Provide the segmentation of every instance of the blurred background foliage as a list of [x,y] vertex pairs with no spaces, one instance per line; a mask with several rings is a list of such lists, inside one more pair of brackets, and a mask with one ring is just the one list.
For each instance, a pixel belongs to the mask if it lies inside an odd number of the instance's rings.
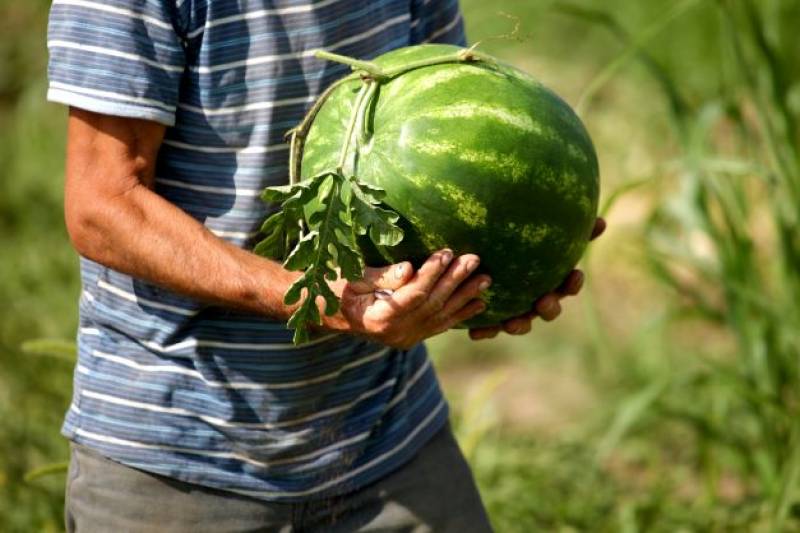
[[[800,2],[789,0],[575,0],[570,2],[541,0],[462,1],[470,41],[539,77],[579,110],[594,139],[601,163],[604,209],[611,227],[583,259],[589,282],[581,296],[565,304],[564,316],[552,324],[537,323],[531,335],[471,344],[460,331],[434,338],[430,346],[453,408],[460,443],[473,466],[497,532],[570,531],[800,531],[800,228],[800,60]],[[61,211],[65,109],[45,102],[47,0],[0,1],[0,337],[0,531],[61,531],[63,475],[24,480],[25,473],[67,456],[67,445],[57,432],[71,393],[70,355],[58,346],[24,352],[20,345],[29,338],[73,338],[76,326],[77,260],[68,243]]]

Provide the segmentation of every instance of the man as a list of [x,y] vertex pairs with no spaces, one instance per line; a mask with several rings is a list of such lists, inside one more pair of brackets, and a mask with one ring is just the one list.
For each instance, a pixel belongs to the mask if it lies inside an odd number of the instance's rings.
[[[295,0],[55,0],[49,26],[49,100],[69,105],[65,200],[66,227],[80,256],[83,286],[74,397],[62,431],[74,443],[67,489],[66,521],[68,531],[491,531],[473,481],[447,425],[447,407],[421,341],[481,312],[480,292],[491,280],[473,274],[480,258],[441,250],[416,271],[407,263],[367,271],[362,282],[333,284],[342,299],[342,311],[325,321],[323,335],[297,348],[283,324],[293,309],[282,304],[282,295],[297,275],[249,252],[267,210],[257,196],[264,187],[286,182],[287,148],[282,139],[326,85],[344,74],[346,68],[312,58],[319,47],[356,57],[371,57],[403,45],[434,41],[464,44],[463,27],[456,0],[329,0],[301,3]],[[526,333],[535,314],[551,319],[559,313],[558,297],[578,292],[582,274],[573,272],[560,293],[543,297],[532,313],[503,325],[508,333]],[[495,336],[501,328],[471,331],[474,339]],[[391,300],[375,298],[376,289],[394,290]]]

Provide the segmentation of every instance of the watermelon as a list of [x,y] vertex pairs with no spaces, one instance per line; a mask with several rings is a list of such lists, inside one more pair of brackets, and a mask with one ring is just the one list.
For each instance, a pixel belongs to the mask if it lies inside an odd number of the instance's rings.
[[[346,162],[346,171],[362,181],[385,190],[384,204],[401,216],[399,224],[406,234],[399,245],[376,250],[366,238],[359,241],[369,265],[408,260],[418,266],[434,251],[448,247],[457,254],[474,253],[481,257],[480,271],[491,276],[493,284],[483,297],[488,305],[486,311],[463,325],[469,327],[490,326],[529,311],[537,298],[558,286],[579,260],[589,240],[596,217],[599,191],[598,162],[590,137],[578,117],[566,103],[531,76],[511,66],[494,61],[464,61],[424,65],[379,82],[367,116],[369,135],[362,137]],[[314,117],[302,148],[301,177],[310,177],[335,167],[363,80],[352,78],[332,90]],[[383,71],[402,70],[403,66],[459,52],[458,46],[431,44],[397,49],[373,60]]]

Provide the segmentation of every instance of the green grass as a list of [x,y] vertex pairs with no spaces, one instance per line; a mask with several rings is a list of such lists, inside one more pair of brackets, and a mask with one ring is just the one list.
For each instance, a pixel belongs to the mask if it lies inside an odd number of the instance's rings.
[[[583,296],[565,305],[565,315],[553,324],[538,323],[528,337],[470,344],[459,331],[435,339],[430,345],[453,405],[455,425],[498,531],[799,531],[800,421],[800,231],[800,160],[797,122],[800,114],[799,5],[788,0],[582,1],[506,0],[500,4],[463,0],[470,39],[484,41],[483,48],[528,70],[580,109],[597,146],[610,229],[583,263],[589,275]],[[0,532],[56,531],[61,528],[63,474],[24,481],[25,473],[68,456],[59,428],[72,391],[69,353],[56,357],[21,351],[22,342],[34,338],[71,339],[76,328],[77,262],[61,222],[64,109],[44,102],[44,37],[47,2],[0,2],[0,299],[4,307],[0,315]]]

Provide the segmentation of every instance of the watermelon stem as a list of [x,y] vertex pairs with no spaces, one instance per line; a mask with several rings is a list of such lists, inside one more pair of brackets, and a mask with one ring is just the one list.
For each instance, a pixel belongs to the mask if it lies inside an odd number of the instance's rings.
[[390,69],[384,70],[374,63],[357,59],[323,50],[316,51],[315,57],[351,66],[356,74],[369,78],[378,82],[385,82],[397,76],[419,68],[447,63],[475,62],[479,61],[485,63],[494,64],[495,60],[489,56],[480,52],[475,49],[479,43],[475,43],[472,47],[456,52],[413,62]]
[[300,181],[302,156],[305,140],[319,111],[332,93],[340,86],[345,83],[358,78],[358,75],[352,74],[333,83],[319,96],[311,108],[304,117],[300,124],[286,132],[286,136],[290,138],[289,171],[290,184],[295,184]]
[[[478,42],[469,48],[435,57],[410,63],[388,70],[384,70],[373,62],[365,61],[319,49],[315,54],[316,58],[336,62],[350,66],[354,72],[330,85],[320,96],[298,126],[289,130],[286,135],[290,137],[289,172],[290,184],[298,183],[301,175],[301,162],[305,139],[317,114],[330,95],[342,84],[360,78],[364,85],[356,100],[354,111],[343,145],[336,172],[342,172],[349,149],[354,128],[358,126],[360,141],[365,142],[369,135],[367,113],[379,85],[407,72],[420,68],[447,63],[474,62],[478,61],[494,65],[495,59],[476,50]],[[369,88],[366,93],[363,88]]]
[[358,109],[358,118],[356,126],[356,130],[358,131],[358,145],[365,145],[368,141],[372,133],[368,117],[371,107],[375,101],[375,97],[380,84],[374,81],[369,81],[367,84],[369,88],[360,109]]
[[362,86],[356,98],[354,106],[345,136],[336,170],[337,174],[344,175],[343,170],[347,157],[356,125],[359,121],[359,118],[366,106],[364,104],[367,96],[372,92],[371,89],[375,83],[374,81],[366,81]]
[[372,78],[378,81],[385,81],[387,77],[379,66],[371,62],[364,61],[319,49],[315,54],[315,58],[336,62],[350,66],[355,72],[362,71],[368,74]]

